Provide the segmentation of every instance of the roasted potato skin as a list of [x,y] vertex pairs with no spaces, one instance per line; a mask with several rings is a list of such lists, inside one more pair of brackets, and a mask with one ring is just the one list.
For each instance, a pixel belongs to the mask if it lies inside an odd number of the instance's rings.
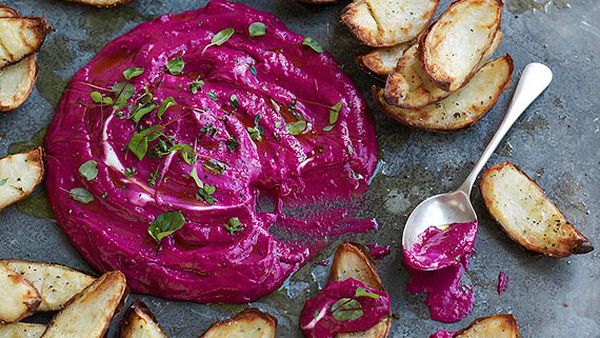
[[119,326],[120,330],[120,337],[130,337],[131,335],[130,329],[132,331],[131,325],[134,321],[136,316],[138,316],[137,311],[142,312],[158,325],[159,329],[161,330],[164,336],[164,331],[158,322],[154,315],[149,309],[146,304],[140,301],[136,300],[128,310],[122,319]]
[[121,6],[130,4],[134,2],[134,0],[66,0],[64,1],[85,5],[92,6],[100,8],[108,8]]
[[260,318],[266,322],[267,322],[271,330],[274,332],[276,331],[277,323],[277,319],[271,315],[267,313],[261,311],[255,308],[249,308],[240,312],[234,316],[229,319],[222,321],[214,323],[199,337],[203,337],[212,336],[213,332],[218,332],[220,327],[226,327],[230,325],[248,320],[252,320],[255,318]]
[[338,2],[341,0],[294,0],[297,2],[307,4],[322,5],[329,4],[333,4]]
[[[406,127],[423,130],[430,132],[445,133],[453,132],[471,127],[476,123],[492,109],[497,102],[504,90],[510,86],[514,69],[514,64],[511,56],[508,54],[498,59],[505,59],[509,66],[509,71],[511,75],[504,81],[502,86],[489,101],[484,110],[485,111],[480,112],[477,117],[459,124],[451,125],[430,125],[418,124],[410,119],[405,118],[400,114],[396,113],[391,109],[406,109],[402,108],[393,106],[387,103],[383,94],[382,89],[377,88],[373,85],[372,90],[372,94],[376,103],[383,112],[395,121]],[[418,112],[428,107],[413,109],[407,109]],[[437,103],[433,103],[430,105],[434,105]]]
[[[16,286],[20,286],[24,288],[23,293],[19,293],[18,303],[20,302],[18,309],[7,307],[4,308],[7,316],[1,316],[4,318],[0,318],[0,324],[4,324],[8,323],[17,322],[24,318],[28,317],[36,311],[43,300],[36,288],[27,280],[18,273],[6,267],[0,267],[0,273],[6,276],[6,282],[11,285],[5,285],[6,287],[10,286],[12,289],[16,289]],[[7,302],[4,298],[3,302]]]
[[0,18],[0,20],[27,20],[35,26],[34,32],[36,41],[40,41],[37,46],[30,46],[26,43],[25,46],[30,47],[30,52],[17,59],[12,60],[8,61],[4,60],[2,67],[10,66],[19,62],[25,58],[30,56],[38,52],[42,45],[48,33],[52,32],[53,29],[48,21],[45,17],[6,17]]
[[511,330],[510,334],[511,334],[513,338],[519,338],[520,336],[518,325],[516,320],[512,314],[497,314],[491,316],[479,318],[474,321],[467,327],[455,333],[453,337],[460,338],[464,334],[468,332],[475,326],[484,321],[491,319],[499,319],[504,320],[508,327],[506,328]]
[[504,161],[503,163],[489,167],[482,176],[480,183],[480,188],[487,210],[490,215],[511,240],[512,240],[530,251],[556,258],[562,258],[570,256],[572,254],[585,254],[595,250],[590,240],[580,232],[569,222],[567,222],[571,235],[566,239],[562,239],[558,246],[560,248],[555,250],[541,248],[511,234],[501,223],[498,219],[496,219],[492,210],[494,202],[485,192],[485,185],[489,176],[501,170],[506,166],[510,166],[522,174],[529,182],[537,187],[542,193],[548,202],[552,204],[559,211],[554,202],[548,198],[536,181],[531,179],[523,170],[516,165],[508,161]]
[[28,87],[26,91],[21,94],[22,99],[16,100],[14,104],[10,105],[5,105],[0,102],[0,112],[9,112],[18,108],[27,100],[33,91],[34,85],[37,79],[39,68],[36,60],[36,56],[37,55],[33,54],[12,65],[5,67],[17,66],[21,62],[32,62],[32,73],[30,73],[30,80],[32,84]]

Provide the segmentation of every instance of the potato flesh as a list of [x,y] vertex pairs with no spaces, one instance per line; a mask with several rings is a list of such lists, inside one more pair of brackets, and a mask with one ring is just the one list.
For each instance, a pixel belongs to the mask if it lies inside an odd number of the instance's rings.
[[69,302],[66,307],[53,318],[42,336],[46,338],[52,337],[61,338],[76,338],[80,337],[95,338],[103,337],[114,315],[120,304],[126,290],[126,280],[124,275],[119,272],[107,272]]
[[368,45],[376,47],[392,46],[400,43],[409,41],[417,37],[426,27],[434,13],[439,1],[437,0],[356,0],[348,6],[342,15],[342,20],[359,40]]
[[452,92],[460,88],[480,64],[494,39],[500,23],[501,7],[496,0],[463,0],[452,5],[440,18],[426,35],[423,44],[423,61],[425,71],[442,89]]
[[0,69],[0,111],[7,111],[15,109],[23,103],[29,97],[34,85],[37,71],[36,56],[32,55],[12,65],[10,65]]
[[93,282],[95,278],[78,271],[62,266],[53,264],[11,260],[7,261],[0,261],[0,265],[5,265],[11,269],[19,273],[29,281],[40,293],[43,298],[38,311],[52,311],[61,309],[65,303]]
[[490,337],[499,338],[519,338],[519,330],[516,321],[512,315],[506,314],[501,314],[493,316],[478,319],[471,324],[468,328],[457,333],[453,338],[486,338]]
[[37,186],[41,183],[44,173],[42,154],[41,147],[29,152],[10,155],[0,160],[0,210],[30,195]]
[[441,101],[416,109],[406,109],[391,105],[386,102],[383,89],[374,92],[375,98],[386,113],[402,124],[412,127],[433,131],[454,131],[470,126],[478,120],[493,107],[499,96],[506,87],[510,81],[513,69],[512,60],[508,55],[490,62],[475,74],[468,84]]
[[0,323],[8,323],[17,321],[32,313],[38,308],[41,298],[36,289],[25,279],[21,275],[5,266],[0,266]]
[[42,324],[30,323],[17,322],[8,324],[0,325],[0,337],[5,338],[38,338],[42,335],[46,328],[46,326]]
[[411,42],[403,43],[396,45],[397,46],[377,48],[367,54],[363,55],[358,58],[360,64],[369,71],[381,76],[386,76],[394,70],[399,60],[403,55],[406,49],[411,46]]
[[134,304],[133,307],[128,315],[128,325],[122,329],[121,338],[167,338],[166,334],[162,330],[159,325],[149,313]]
[[46,20],[42,18],[34,18],[15,17],[11,18],[0,18],[0,68],[17,62],[37,51],[43,42],[49,27]]
[[510,162],[502,165],[490,168],[482,180],[481,185],[482,193],[489,211],[500,224],[510,237],[529,249],[540,253],[558,257],[568,256],[576,250],[580,243],[590,243],[584,236],[575,231],[557,207],[545,195],[541,188],[526,175]]
[[258,338],[274,338],[276,335],[276,328],[277,324],[275,319],[269,315],[265,314],[258,310],[254,309],[247,309],[228,320],[214,324],[200,337],[203,338],[245,338],[249,337]]

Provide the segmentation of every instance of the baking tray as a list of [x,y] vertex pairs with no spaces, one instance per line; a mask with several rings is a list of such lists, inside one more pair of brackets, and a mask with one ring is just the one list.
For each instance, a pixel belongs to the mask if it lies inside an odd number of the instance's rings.
[[[447,325],[430,320],[422,295],[409,295],[405,290],[408,274],[401,264],[400,237],[407,215],[422,198],[453,189],[459,185],[493,133],[507,107],[514,83],[494,108],[473,128],[450,134],[436,134],[411,130],[397,125],[377,110],[369,95],[371,86],[380,82],[360,69],[353,60],[357,52],[365,51],[339,22],[338,14],[347,1],[328,6],[306,6],[287,0],[242,1],[253,7],[276,14],[293,30],[316,38],[336,57],[363,92],[376,122],[381,170],[367,193],[363,216],[376,218],[382,228],[369,234],[350,237],[354,241],[392,245],[392,253],[383,260],[378,270],[392,298],[392,310],[395,315],[391,337],[426,337],[439,328],[454,329],[464,327],[475,318],[500,312],[512,312],[518,320],[523,337],[600,337],[600,249],[586,255],[557,260],[528,253],[508,239],[485,211],[479,191],[475,189],[472,199],[481,223],[471,267],[463,279],[475,287],[475,308],[463,322]],[[531,0],[514,0],[504,12],[503,27],[505,40],[496,54],[511,53],[515,61],[517,77],[527,62],[542,61],[554,70],[554,80],[550,87],[528,110],[515,125],[490,162],[513,161],[537,180],[570,220],[600,248],[600,212],[598,206],[600,195],[600,0],[577,0],[569,6],[564,0],[538,7],[546,10],[531,11]],[[56,31],[50,34],[38,56],[40,71],[36,88],[27,102],[18,110],[0,116],[0,154],[19,150],[39,142],[45,126],[49,123],[68,79],[108,42],[141,23],[166,13],[174,13],[202,7],[207,1],[171,0],[139,0],[128,6],[111,9],[98,9],[52,0],[6,0],[6,4],[19,10],[22,15],[46,15]],[[51,219],[42,189],[38,194],[0,213],[0,257],[53,261],[92,272]],[[250,304],[274,314],[279,322],[279,337],[299,337],[298,316],[306,297],[314,295],[326,280],[328,268],[310,262],[273,294]],[[131,295],[128,300],[141,299],[146,302],[171,337],[196,337],[214,321],[224,319],[247,305],[210,305],[169,301],[147,296]],[[501,297],[496,292],[498,271],[506,272],[511,280],[507,290]],[[315,260],[331,259],[335,242]],[[448,6],[449,1],[442,1],[438,14]],[[118,317],[113,323],[109,337],[115,332]]]

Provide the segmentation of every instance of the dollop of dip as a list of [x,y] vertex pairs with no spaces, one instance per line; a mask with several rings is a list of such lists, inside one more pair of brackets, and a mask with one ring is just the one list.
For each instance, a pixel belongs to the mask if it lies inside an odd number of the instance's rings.
[[348,333],[366,331],[390,314],[390,298],[387,292],[374,289],[355,279],[350,278],[340,282],[331,280],[318,295],[306,301],[300,316],[300,325],[305,337],[324,338],[332,338],[341,333]]
[[[52,209],[62,230],[87,261],[99,271],[123,270],[133,291],[172,299],[202,302],[248,302],[275,291],[285,279],[319,251],[326,238],[350,232],[365,232],[377,226],[373,220],[356,221],[350,207],[336,206],[319,213],[328,202],[354,201],[365,191],[376,166],[377,156],[374,128],[365,110],[365,102],[354,84],[337,65],[333,57],[311,39],[289,31],[278,18],[237,3],[215,0],[202,9],[174,15],[165,15],[137,27],[108,44],[95,58],[74,75],[65,91],[46,137],[48,175],[46,181]],[[294,210],[311,210],[309,215],[291,216]],[[266,195],[274,205],[263,203]]]
[[431,335],[429,338],[453,338],[456,332],[457,331],[450,331],[442,330],[438,330],[438,331]]
[[500,270],[498,277],[497,291],[498,295],[501,295],[507,289],[508,285],[509,279],[507,274],[501,271]]
[[424,292],[428,294],[426,302],[430,310],[431,318],[438,321],[449,323],[460,321],[470,313],[473,307],[473,289],[459,282],[468,264],[468,257],[472,252],[478,226],[477,221],[466,223],[455,223],[441,227],[431,226],[419,235],[418,241],[408,250],[404,249],[404,263],[411,275],[408,285],[408,291],[412,293],[419,293]]

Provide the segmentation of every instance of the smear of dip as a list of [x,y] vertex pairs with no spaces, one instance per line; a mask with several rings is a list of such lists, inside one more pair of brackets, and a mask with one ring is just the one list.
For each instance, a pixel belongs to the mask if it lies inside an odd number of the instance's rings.
[[[404,249],[404,262],[411,274],[407,290],[412,293],[424,292],[428,294],[426,302],[430,310],[431,318],[438,321],[449,323],[460,321],[471,312],[473,305],[473,289],[459,282],[468,264],[468,256],[472,252],[478,226],[477,221],[467,223],[456,223],[441,227],[431,226],[419,235],[418,240],[409,251]],[[430,271],[423,271],[423,269],[434,269]]]
[[390,299],[387,292],[373,289],[354,279],[350,278],[341,282],[333,281],[328,283],[324,289],[316,296],[306,301],[300,316],[300,325],[305,337],[324,338],[332,338],[341,333],[361,332],[369,329],[390,314]]
[[[366,113],[364,100],[354,84],[337,65],[333,57],[309,39],[288,30],[278,18],[236,3],[215,0],[202,9],[179,14],[170,14],[140,25],[107,45],[91,62],[78,71],[68,84],[46,137],[48,175],[46,181],[52,208],[61,228],[86,260],[99,271],[120,270],[126,274],[132,291],[168,298],[201,302],[248,302],[270,293],[317,252],[327,237],[373,229],[375,221],[357,221],[348,207],[336,207],[327,212],[310,211],[309,216],[292,217],[290,211],[307,209],[317,203],[346,202],[364,193],[377,163],[374,128]],[[258,200],[265,195],[274,199],[274,210],[257,210]]]
[[507,289],[508,285],[508,280],[509,282],[508,276],[507,274],[501,271],[500,270],[498,277],[498,282],[497,289],[498,295],[501,295]]
[[453,338],[456,331],[450,331],[442,330],[438,330],[438,331],[431,335],[429,338]]
[[379,260],[383,259],[391,253],[391,249],[389,245],[370,244],[366,247],[368,247],[370,256],[374,259]]

